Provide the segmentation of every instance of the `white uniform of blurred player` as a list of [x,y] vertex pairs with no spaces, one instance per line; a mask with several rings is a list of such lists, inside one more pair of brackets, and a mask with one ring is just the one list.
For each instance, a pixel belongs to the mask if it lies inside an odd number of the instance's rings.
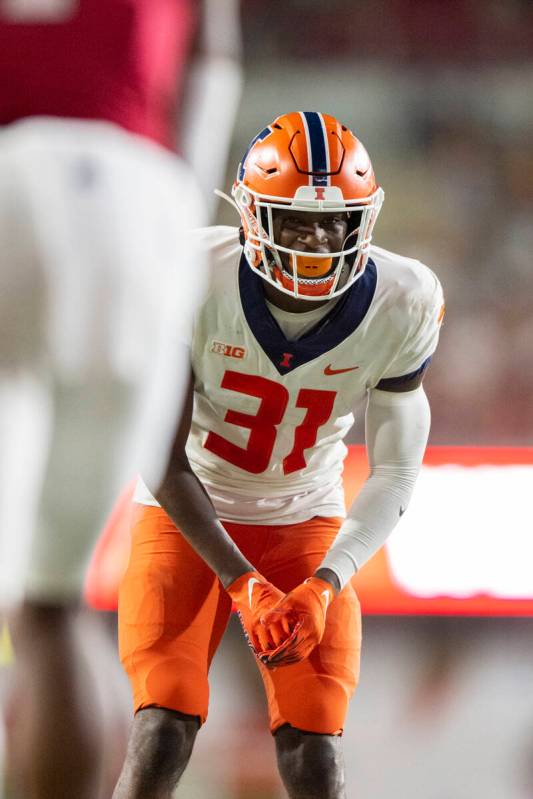
[[[43,119],[18,122],[0,132],[0,360],[1,380],[0,601],[5,606],[24,597],[59,603],[77,597],[96,530],[112,495],[111,486],[128,474],[123,458],[140,457],[140,427],[149,424],[149,440],[172,433],[172,402],[175,368],[161,369],[163,359],[173,365],[176,358],[167,322],[194,306],[198,285],[202,283],[202,261],[181,244],[179,233],[203,217],[199,194],[188,169],[155,146],[105,124]],[[195,277],[182,282],[178,299],[169,279],[179,270]],[[161,401],[154,419],[148,404]]]
[[[175,318],[192,312],[207,277],[201,256],[184,242],[183,232],[207,218],[201,194],[188,167],[168,151],[176,143],[175,118],[192,42],[199,29],[199,4],[193,0],[112,0],[104,13],[98,0],[9,0],[0,4],[0,165],[0,607],[19,607],[13,626],[19,674],[27,679],[22,705],[15,709],[14,754],[28,797],[94,796],[99,775],[96,756],[99,746],[91,693],[71,622],[90,550],[114,488],[130,471],[132,459],[159,474],[176,423],[188,355],[175,332]],[[216,144],[225,143],[237,93],[229,75],[229,103]],[[204,117],[205,96],[187,106],[190,124]],[[209,87],[209,62],[204,58],[203,85]]]

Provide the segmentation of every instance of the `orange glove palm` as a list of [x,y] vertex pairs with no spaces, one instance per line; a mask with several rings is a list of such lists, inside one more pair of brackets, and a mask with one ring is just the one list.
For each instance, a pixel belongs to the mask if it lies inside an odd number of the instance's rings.
[[263,651],[261,659],[269,668],[303,661],[320,642],[324,633],[327,610],[335,595],[332,586],[327,582],[316,577],[310,577],[280,600],[273,609],[263,614],[260,619],[266,634],[265,639],[267,643],[279,640],[280,631],[289,630],[290,634],[273,649]]
[[283,593],[256,571],[251,571],[240,576],[226,589],[236,606],[247,640],[255,655],[261,659],[265,658],[283,642],[290,638],[292,630],[284,620],[282,624],[273,623],[268,631],[260,622],[260,617],[267,613],[284,597]]

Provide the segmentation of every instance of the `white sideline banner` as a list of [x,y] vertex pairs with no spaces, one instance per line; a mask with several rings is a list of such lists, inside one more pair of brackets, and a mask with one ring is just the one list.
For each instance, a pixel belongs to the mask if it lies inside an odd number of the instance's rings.
[[392,578],[401,589],[416,597],[427,598],[443,595],[462,600],[480,594],[506,599],[533,599],[533,465],[487,465],[469,466],[446,464],[442,465],[423,466],[410,506],[387,542],[386,551]]

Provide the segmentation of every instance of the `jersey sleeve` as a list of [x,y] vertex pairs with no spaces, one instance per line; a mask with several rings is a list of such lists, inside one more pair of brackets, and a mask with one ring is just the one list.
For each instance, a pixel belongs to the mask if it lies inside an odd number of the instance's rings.
[[420,373],[428,364],[437,347],[441,325],[444,314],[444,301],[442,288],[438,278],[426,267],[426,274],[420,287],[409,296],[406,311],[408,322],[408,329],[394,357],[380,377],[380,381],[396,378],[413,377]]

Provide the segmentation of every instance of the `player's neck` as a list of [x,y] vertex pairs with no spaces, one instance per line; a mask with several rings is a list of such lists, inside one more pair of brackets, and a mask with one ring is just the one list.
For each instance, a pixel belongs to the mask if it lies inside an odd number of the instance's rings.
[[322,306],[330,301],[329,300],[319,301],[311,301],[290,296],[280,291],[270,284],[263,280],[264,286],[263,286],[265,295],[269,302],[283,310],[292,313],[301,313],[310,311]]

